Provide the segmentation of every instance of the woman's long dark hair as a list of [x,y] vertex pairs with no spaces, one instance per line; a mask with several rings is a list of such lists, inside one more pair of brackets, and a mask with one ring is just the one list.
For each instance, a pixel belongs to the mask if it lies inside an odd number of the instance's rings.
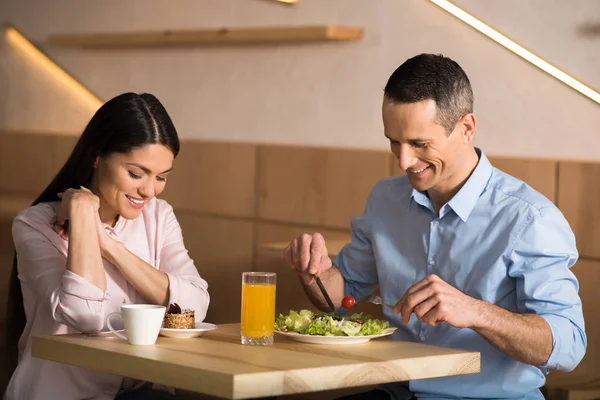
[[[148,94],[125,93],[114,98],[104,104],[94,115],[81,135],[70,156],[56,176],[32,204],[59,201],[57,193],[89,184],[94,172],[94,164],[97,157],[105,157],[112,153],[127,153],[134,149],[150,144],[161,144],[167,146],[176,157],[180,149],[176,130],[166,110],[155,96]],[[15,252],[10,281],[6,320],[6,347],[9,364],[14,370],[18,361],[18,342],[26,323],[22,291],[18,275],[17,256]]]

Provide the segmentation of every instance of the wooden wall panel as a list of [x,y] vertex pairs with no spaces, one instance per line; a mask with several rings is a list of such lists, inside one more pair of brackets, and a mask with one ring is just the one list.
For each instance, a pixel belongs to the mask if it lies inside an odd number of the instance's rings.
[[581,257],[600,258],[600,207],[597,202],[600,197],[600,163],[570,162],[560,162],[559,166],[558,199],[558,206],[566,217],[574,232],[577,240],[577,246]]
[[[14,253],[15,250],[12,238],[12,220],[4,219],[0,219],[0,288],[0,321],[3,323],[5,319],[6,311],[6,306],[8,295],[8,291]],[[0,345],[3,345],[4,332],[0,332]]]
[[557,198],[556,187],[556,179],[558,162],[551,160],[534,159],[514,158],[490,156],[489,159],[493,166],[508,174],[513,176],[523,181],[555,203]]
[[75,146],[80,136],[68,135],[57,135],[54,136],[53,173],[55,174],[59,172],[59,171],[67,160]]
[[351,216],[362,212],[371,189],[377,181],[389,175],[389,158],[387,153],[376,151],[270,146],[259,146],[259,169],[258,174],[259,186],[258,215],[263,219],[339,228],[349,228]]
[[203,217],[183,212],[177,210],[176,214],[182,228],[185,244],[201,275],[208,283],[208,288],[211,299],[206,321],[213,323],[222,323],[239,322],[240,318],[241,290],[241,273],[247,271],[251,271],[253,266],[253,244],[254,224],[250,222],[233,220],[215,217]]
[[588,342],[586,354],[579,366],[573,371],[569,373],[553,372],[547,376],[547,386],[565,389],[600,389],[600,301],[598,301],[598,287],[600,287],[600,261],[580,260],[572,269],[573,273],[577,276],[580,286],[579,293],[582,301],[587,338]]
[[[14,253],[14,248],[11,231],[12,223],[12,219],[0,218],[0,308],[0,351],[6,354],[5,318],[7,305],[8,293]],[[5,390],[13,370],[8,367],[5,356],[0,361],[0,390]]]
[[22,133],[0,133],[0,192],[13,193],[21,193],[37,195],[44,189],[54,176],[53,153],[53,136],[44,134]]
[[176,208],[195,212],[250,217],[254,216],[255,204],[255,180],[256,146],[248,144],[200,142],[196,141],[182,141],[180,154],[175,160],[174,169],[169,176],[166,188],[161,197],[165,199]]
[[[23,210],[32,204],[35,199],[37,194],[5,194],[0,191],[0,220],[4,220],[11,221]],[[4,238],[0,235],[0,239],[3,240]]]

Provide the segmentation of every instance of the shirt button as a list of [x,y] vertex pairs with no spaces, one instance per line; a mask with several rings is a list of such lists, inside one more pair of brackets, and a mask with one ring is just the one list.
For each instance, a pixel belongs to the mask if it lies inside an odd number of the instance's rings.
[[426,337],[423,335],[422,335],[419,337],[420,341],[423,341],[421,342],[425,341]]
[[122,301],[123,304],[126,304],[127,302],[126,298],[125,300],[124,298]]
[[430,265],[435,265],[435,260],[429,260],[428,263]]
[[439,221],[435,220],[437,221],[433,221],[433,226],[437,227],[439,225]]

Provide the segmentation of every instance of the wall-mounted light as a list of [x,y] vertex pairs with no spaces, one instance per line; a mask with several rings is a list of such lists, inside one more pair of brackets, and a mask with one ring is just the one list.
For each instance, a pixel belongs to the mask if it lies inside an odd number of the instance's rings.
[[511,51],[555,78],[569,86],[592,100],[600,104],[600,93],[597,92],[554,66],[508,38],[447,0],[428,0],[469,25]]
[[4,25],[4,33],[8,42],[21,51],[33,62],[62,84],[69,88],[73,92],[89,107],[95,112],[104,102],[101,100],[65,71],[47,56],[15,28],[9,25]]

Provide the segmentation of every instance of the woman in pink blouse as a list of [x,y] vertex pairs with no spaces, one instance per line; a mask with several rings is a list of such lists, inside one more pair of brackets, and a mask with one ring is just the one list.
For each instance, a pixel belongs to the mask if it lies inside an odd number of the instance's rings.
[[9,348],[14,350],[18,363],[5,395],[8,400],[98,399],[131,398],[141,395],[145,398],[161,398],[168,394],[159,391],[128,393],[137,383],[122,377],[35,358],[31,354],[31,338],[35,335],[61,334],[81,332],[91,334],[106,331],[105,318],[110,313],[118,311],[123,303],[145,303],[168,305],[176,302],[183,308],[194,309],[198,321],[204,320],[209,302],[207,284],[200,276],[184,245],[181,230],[170,204],[155,197],[164,190],[167,178],[179,149],[177,133],[169,116],[160,102],[150,94],[125,93],[110,100],[97,111],[85,129],[68,160],[54,179],[31,206],[19,214],[13,222],[13,237],[16,248],[16,257],[12,272],[7,321],[11,321],[8,334]]

